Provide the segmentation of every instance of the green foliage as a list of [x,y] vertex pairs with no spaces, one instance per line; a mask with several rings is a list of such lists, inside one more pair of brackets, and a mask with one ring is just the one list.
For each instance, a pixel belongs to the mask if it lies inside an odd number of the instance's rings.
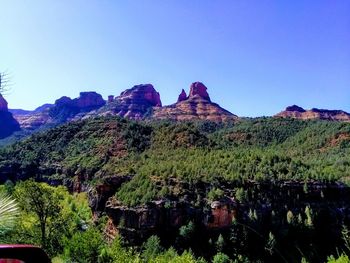
[[158,193],[157,189],[154,183],[147,176],[143,175],[136,175],[131,181],[124,184],[119,190],[116,194],[116,198],[126,205],[131,206],[135,206],[141,204],[146,203],[150,201],[156,197]]
[[228,256],[225,254],[220,252],[218,253],[214,256],[214,257],[212,261],[214,263],[228,263],[232,262]]
[[89,228],[87,231],[77,232],[70,238],[66,240],[66,243],[64,247],[64,257],[68,260],[75,262],[82,262],[80,263],[89,262],[97,262],[100,251],[101,245],[103,245],[103,240],[102,235],[97,229],[93,228]]
[[305,221],[305,225],[308,227],[312,227],[313,225],[313,213],[311,208],[309,207],[311,206],[306,206],[305,211],[306,218]]
[[195,230],[195,226],[193,222],[192,221],[188,221],[190,222],[186,225],[181,226],[179,230],[179,235],[185,240],[190,240],[193,236]]
[[150,261],[151,259],[155,258],[161,253],[163,249],[160,244],[160,240],[159,237],[155,236],[150,236],[147,241],[143,244],[142,257],[146,262]]
[[287,213],[287,220],[288,224],[293,224],[294,222],[294,216],[292,212],[292,211],[289,210]]
[[216,248],[218,252],[222,252],[223,251],[226,244],[226,243],[222,235],[220,234],[218,237],[218,238],[215,244]]
[[29,180],[16,184],[13,190],[14,195],[18,201],[20,212],[15,221],[14,227],[5,233],[0,235],[0,243],[22,243],[40,245],[51,255],[56,255],[62,252],[65,245],[65,240],[69,239],[78,231],[80,231],[88,226],[91,220],[91,211],[87,204],[86,194],[80,194],[70,195],[64,187],[51,187],[44,183],[39,183]]
[[56,189],[43,183],[39,183],[29,180],[18,184],[15,191],[15,195],[23,211],[32,214],[37,220],[41,235],[41,239],[40,242],[41,246],[50,251],[55,249],[56,244],[57,231],[64,227],[64,222],[62,222],[60,215],[62,210],[60,203],[64,198],[65,191],[62,187]]
[[208,192],[208,193],[207,197],[209,201],[211,201],[220,200],[223,196],[224,198],[224,191],[218,188],[214,188],[212,189]]
[[247,190],[246,192],[242,187],[238,188],[236,190],[235,196],[237,200],[238,201],[242,203],[246,202],[248,198],[247,194]]
[[107,245],[101,249],[97,262],[100,263],[122,262],[131,263],[137,263],[141,262],[141,258],[140,258],[139,254],[135,253],[132,249],[123,247],[122,242],[120,238],[116,238],[110,245]]
[[336,258],[333,256],[328,257],[328,259],[327,263],[349,263],[350,261],[350,260],[348,256],[344,254],[341,255],[337,258]]

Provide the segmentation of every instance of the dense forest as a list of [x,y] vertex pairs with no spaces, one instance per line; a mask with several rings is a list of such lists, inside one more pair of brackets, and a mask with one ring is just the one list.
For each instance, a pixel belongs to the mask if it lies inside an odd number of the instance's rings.
[[[228,123],[151,121],[136,122],[116,117],[102,117],[73,122],[45,131],[34,134],[22,141],[14,143],[0,149],[0,178],[2,185],[2,192],[16,199],[21,209],[17,223],[0,236],[2,242],[41,244],[50,255],[58,260],[72,262],[308,262],[348,262],[347,256],[350,252],[350,205],[350,124],[338,122],[269,118],[243,119]],[[180,226],[146,229],[137,239],[129,237],[135,232],[132,221],[124,215],[142,209],[167,213],[181,206],[184,216]],[[40,231],[39,217],[31,207],[31,192],[43,191],[43,200],[52,210],[46,232]],[[233,211],[232,222],[221,227],[210,227],[210,214],[216,201]],[[118,180],[102,204],[94,205],[94,190]],[[123,214],[113,219],[119,232],[113,241],[105,237],[112,214],[117,212]]]

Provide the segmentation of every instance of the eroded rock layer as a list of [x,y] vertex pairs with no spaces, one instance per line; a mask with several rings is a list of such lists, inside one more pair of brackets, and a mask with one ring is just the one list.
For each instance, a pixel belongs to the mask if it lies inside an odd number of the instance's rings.
[[284,111],[283,111],[275,115],[275,117],[289,118],[293,118],[305,120],[314,119],[326,120],[339,121],[350,122],[350,114],[344,111],[340,110],[332,110],[320,109],[314,108],[310,110],[306,110],[296,105],[295,105],[287,107]]
[[196,82],[190,85],[190,92],[188,97],[185,97],[186,94],[183,90],[180,95],[177,103],[167,106],[159,108],[154,108],[152,118],[159,119],[169,119],[178,121],[189,120],[206,120],[219,122],[236,119],[237,116],[222,108],[218,104],[211,102],[207,89],[201,82]]

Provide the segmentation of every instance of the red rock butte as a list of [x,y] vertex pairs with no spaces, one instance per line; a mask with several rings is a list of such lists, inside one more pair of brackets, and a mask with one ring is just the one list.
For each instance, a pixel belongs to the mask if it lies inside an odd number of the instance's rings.
[[191,84],[190,89],[189,98],[194,97],[196,95],[197,95],[209,101],[210,101],[210,98],[208,93],[207,92],[207,88],[203,83],[199,82],[195,82]]

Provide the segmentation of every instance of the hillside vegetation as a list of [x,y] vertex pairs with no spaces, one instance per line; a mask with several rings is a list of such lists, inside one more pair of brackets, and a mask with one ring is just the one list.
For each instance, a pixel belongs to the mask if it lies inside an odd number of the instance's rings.
[[[136,122],[116,117],[99,117],[73,122],[33,135],[22,141],[0,149],[0,179],[7,186],[17,181],[31,178],[54,185],[66,185],[70,191],[88,191],[90,207],[97,216],[105,212],[129,247],[137,246],[136,250],[125,250],[118,239],[110,246],[95,250],[85,249],[90,258],[100,258],[102,262],[115,262],[111,258],[122,253],[132,261],[140,257],[146,262],[168,261],[167,257],[178,257],[181,263],[188,256],[188,262],[196,262],[193,256],[215,262],[300,262],[302,257],[314,262],[325,262],[328,256],[350,251],[348,247],[349,207],[350,157],[350,124],[337,122],[270,118],[244,119],[227,123],[151,121]],[[54,239],[49,242],[58,242],[61,247],[55,252],[47,242],[47,250],[53,255],[59,254],[72,258],[82,258],[80,244],[98,244],[108,226],[103,223],[99,229],[78,232],[77,236],[68,243]],[[207,227],[213,214],[211,204],[218,200],[225,205],[234,200],[235,221],[229,222],[221,229]],[[182,219],[180,225],[166,227],[169,222],[155,223],[161,212],[167,220]],[[97,189],[108,189],[101,195],[96,197]],[[18,232],[14,232],[12,242],[17,242]],[[40,236],[37,232],[34,243],[40,243]],[[133,236],[136,232],[138,244],[134,244]],[[144,228],[139,228],[140,221],[146,224]],[[64,232],[66,237],[72,236],[72,232]],[[141,211],[147,211],[144,218]],[[153,223],[159,227],[153,229]],[[73,228],[80,228],[78,223]],[[146,246],[151,246],[148,252]],[[93,256],[89,251],[95,251]]]
[[[347,183],[350,177],[350,124],[324,121],[304,121],[289,119],[262,118],[241,120],[235,123],[220,124],[209,122],[135,122],[115,117],[91,119],[69,123],[45,132],[36,134],[23,141],[0,150],[0,170],[2,181],[22,179],[33,177],[44,181],[58,180],[68,185],[77,180],[94,183],[111,176],[131,176],[133,179],[119,190],[119,199],[129,204],[149,200],[157,196],[169,194],[173,190],[168,183],[170,179],[191,184],[199,182],[223,182],[241,184],[249,181],[262,182],[273,182],[293,180],[304,181],[342,182]],[[137,193],[130,193],[130,189],[137,188],[143,193],[142,187],[147,188],[148,198],[139,201]],[[128,194],[136,195],[129,198]],[[156,191],[157,187],[163,191]]]

